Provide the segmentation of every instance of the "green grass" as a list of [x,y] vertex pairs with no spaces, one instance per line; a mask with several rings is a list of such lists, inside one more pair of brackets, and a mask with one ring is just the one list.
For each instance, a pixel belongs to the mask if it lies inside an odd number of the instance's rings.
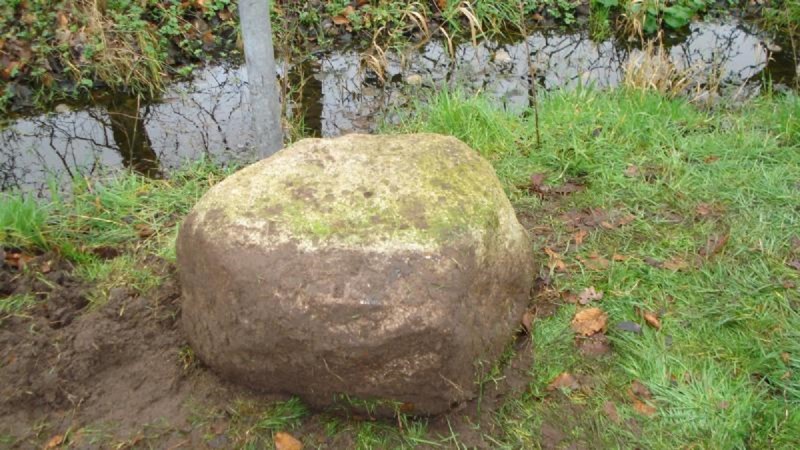
[[96,305],[104,303],[113,287],[124,286],[141,293],[157,287],[164,278],[152,264],[147,264],[148,258],[158,257],[172,263],[175,257],[174,242],[179,224],[183,217],[207,189],[232,171],[233,167],[223,169],[201,160],[174,174],[169,180],[153,180],[131,173],[123,173],[97,180],[79,179],[74,182],[73,191],[67,195],[54,195],[49,203],[38,202],[21,194],[4,194],[0,201],[0,245],[25,249],[29,252],[51,251],[77,263],[76,274],[93,286],[88,298]]
[[[607,293],[600,306],[610,314],[609,336],[615,353],[601,362],[578,356],[569,324],[576,307],[565,304],[557,315],[534,322],[533,341],[537,361],[531,369],[530,399],[511,400],[497,420],[506,432],[497,439],[512,448],[534,445],[542,418],[548,416],[548,402],[534,401],[553,378],[562,372],[589,374],[597,380],[592,395],[575,395],[570,399],[585,408],[590,421],[578,424],[579,436],[598,425],[604,442],[658,448],[698,445],[703,448],[786,447],[800,434],[800,335],[799,292],[789,287],[800,278],[786,263],[800,251],[789,242],[800,231],[800,190],[800,99],[796,96],[766,96],[739,110],[700,111],[683,101],[635,91],[602,92],[582,90],[550,94],[542,103],[542,148],[534,148],[532,120],[500,113],[484,99],[442,93],[403,126],[402,131],[433,131],[456,135],[490,158],[518,208],[538,217],[552,231],[534,240],[538,249],[553,243],[570,267],[567,273],[553,273],[554,290],[578,292],[589,285]],[[582,247],[569,246],[570,233],[561,216],[562,212],[590,207],[633,213],[637,220],[623,228],[592,230]],[[529,174],[547,171],[553,184],[577,176],[588,186],[584,192],[543,203],[516,186],[524,185]],[[658,413],[653,419],[637,417],[624,392],[633,380],[643,381],[653,393]],[[620,321],[641,321],[635,312],[637,308],[661,312],[663,327],[659,332],[646,327],[640,336],[615,329]],[[642,430],[638,436],[605,420],[600,408],[608,399],[616,399],[621,415],[637,418]],[[606,270],[592,270],[579,260],[595,252],[611,261],[614,254],[625,255],[626,261],[612,261]],[[727,245],[707,259],[698,254],[709,236],[728,233]],[[685,260],[689,268],[679,271],[648,266],[647,258]],[[700,204],[718,205],[720,213],[703,216],[696,211]],[[632,177],[625,174],[631,164],[652,175]]]
[[34,199],[24,195],[2,193],[0,197],[0,241],[12,246],[32,246],[45,247],[46,241],[43,232],[48,212]]
[[[577,307],[565,301],[552,316],[535,318],[532,328],[533,364],[525,368],[528,378],[525,392],[508,398],[490,421],[471,424],[473,431],[497,448],[535,448],[543,443],[543,426],[562,429],[565,446],[576,443],[603,448],[793,448],[800,433],[800,295],[800,273],[786,264],[800,256],[793,240],[800,232],[800,97],[767,94],[739,108],[703,111],[684,101],[636,91],[578,91],[549,93],[540,103],[542,144],[537,147],[532,114],[512,115],[497,109],[486,98],[444,93],[410,111],[403,122],[385,132],[428,131],[456,135],[491,161],[520,215],[532,218],[533,244],[542,264],[546,263],[545,246],[563,255],[566,271],[550,271],[551,284],[537,295],[559,299],[563,291],[579,292],[590,285],[606,293],[597,306],[608,312],[612,354],[591,360],[578,353],[570,324]],[[101,182],[80,182],[70,200],[59,199],[45,207],[18,199],[27,211],[40,211],[37,221],[11,220],[5,235],[58,251],[76,261],[85,277],[107,287],[124,280],[145,289],[157,281],[157,273],[136,273],[147,253],[172,259],[176,226],[202,192],[228,173],[201,163],[163,180],[148,180],[127,173]],[[229,411],[218,411],[197,423],[228,417],[232,435],[246,449],[268,445],[275,431],[290,431],[312,448],[330,441],[351,448],[411,448],[422,446],[458,447],[460,436],[431,431],[427,422],[401,418],[401,423],[342,419],[308,413],[299,402],[266,405],[233,401]],[[589,208],[635,216],[629,225],[591,228],[579,247],[563,214]],[[525,188],[532,173],[547,172],[549,185],[572,180],[587,187],[574,195],[538,197]],[[650,418],[637,412],[627,391],[636,379],[649,388],[656,413]],[[562,371],[583,376],[589,386],[556,395],[545,388]],[[123,249],[126,255],[109,261],[98,260],[92,250],[106,246]],[[656,311],[663,325],[659,331],[646,326],[636,310]],[[725,235],[728,241],[709,256],[702,254],[709,237]],[[623,331],[616,326],[625,320],[642,324],[642,334]],[[611,401],[622,420],[614,423],[602,410]],[[679,270],[657,266],[652,260],[683,262]],[[587,264],[593,253],[607,260],[607,268]],[[140,236],[143,223],[153,234]],[[472,422],[456,415],[447,420]]]
[[0,324],[4,318],[11,316],[24,314],[26,310],[32,307],[36,304],[36,299],[33,295],[27,294],[14,294],[4,298],[0,298]]

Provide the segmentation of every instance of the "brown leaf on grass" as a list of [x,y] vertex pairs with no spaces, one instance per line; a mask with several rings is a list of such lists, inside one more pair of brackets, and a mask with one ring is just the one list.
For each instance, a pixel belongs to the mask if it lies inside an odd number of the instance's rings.
[[332,20],[335,25],[350,25],[350,20],[348,16],[354,13],[356,9],[351,5],[349,5],[340,12],[340,14],[333,17]]
[[565,291],[560,292],[560,298],[564,301],[568,303],[574,304],[578,303],[579,299],[578,296],[569,290],[565,290]]
[[560,374],[552,380],[550,384],[546,388],[547,391],[553,391],[559,389],[566,388],[574,390],[579,388],[580,384],[578,380],[570,373],[565,372]]
[[704,157],[704,162],[709,164],[715,162],[719,160],[719,157],[715,155],[710,155],[705,158]]
[[4,261],[7,266],[17,269],[21,270],[25,268],[30,261],[34,259],[34,256],[19,252],[10,251],[5,254]]
[[576,337],[576,344],[579,351],[583,356],[592,357],[598,357],[611,353],[611,344],[607,337],[603,333],[598,333],[588,337]]
[[651,417],[655,415],[657,411],[655,407],[638,399],[633,399],[633,409],[637,412],[648,417]]
[[652,312],[648,311],[642,311],[642,316],[646,323],[653,328],[657,330],[661,330],[661,323],[658,315]]
[[440,10],[444,10],[447,6],[448,2],[448,0],[437,0],[437,5]]
[[608,317],[606,313],[599,308],[589,308],[577,312],[571,323],[573,330],[577,333],[584,336],[589,336],[599,332],[605,331],[607,324]]
[[550,258],[549,263],[549,267],[556,270],[560,272],[566,271],[566,265],[563,260],[560,254],[545,246],[544,251],[548,256]]
[[781,359],[784,363],[788,365],[790,361],[790,353],[786,352],[782,352],[781,355]]
[[573,239],[576,245],[581,245],[588,234],[588,231],[582,229],[578,231],[573,235]]
[[146,239],[156,233],[148,224],[140,223],[134,225],[134,229],[136,230],[137,234],[141,239]]
[[629,257],[619,254],[615,254],[612,256],[612,260],[617,262],[621,262],[627,260]]
[[56,448],[60,446],[64,443],[65,438],[63,434],[58,434],[53,436],[45,443],[44,450],[48,450]]
[[722,234],[718,234],[710,236],[707,240],[703,248],[700,249],[698,253],[701,257],[708,258],[720,252],[724,248],[730,236],[726,233]]
[[274,437],[275,450],[303,450],[303,445],[300,441],[290,434],[283,432],[277,432]]
[[796,270],[800,271],[800,259],[795,259],[786,264],[790,267]]
[[625,169],[624,174],[627,177],[636,177],[640,175],[640,171],[638,166],[634,165],[630,165]]
[[636,216],[632,214],[628,213],[617,219],[616,224],[617,227],[621,227],[629,224],[635,220]]
[[603,291],[596,291],[593,285],[583,290],[579,296],[579,302],[581,305],[585,305],[593,301],[598,300],[602,300],[604,295]]
[[652,399],[652,394],[646,386],[638,380],[634,380],[629,388],[629,396],[633,399],[638,398],[648,400]]
[[689,265],[686,261],[682,259],[677,257],[672,258],[663,262],[660,267],[667,269],[676,271],[680,271],[685,269],[689,267]]
[[646,402],[652,400],[652,395],[649,389],[642,383],[638,380],[634,380],[628,390],[628,394],[632,401],[634,410],[649,417],[654,415],[656,412],[656,408],[648,403]]
[[616,424],[621,424],[621,419],[618,412],[615,404],[610,401],[606,401],[603,406],[603,411],[607,418]]
[[610,265],[610,261],[602,256],[596,253],[592,253],[586,258],[578,258],[586,267],[587,269],[592,270],[603,270],[607,269]]

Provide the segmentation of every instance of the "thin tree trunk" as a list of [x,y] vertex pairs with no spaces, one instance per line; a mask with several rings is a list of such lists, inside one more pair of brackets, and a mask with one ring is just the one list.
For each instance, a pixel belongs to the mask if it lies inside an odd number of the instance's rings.
[[246,61],[252,113],[254,125],[256,151],[260,157],[267,157],[275,153],[283,147],[283,135],[281,126],[280,103],[276,79],[277,73],[276,69],[269,9],[269,0],[240,0],[238,5]]

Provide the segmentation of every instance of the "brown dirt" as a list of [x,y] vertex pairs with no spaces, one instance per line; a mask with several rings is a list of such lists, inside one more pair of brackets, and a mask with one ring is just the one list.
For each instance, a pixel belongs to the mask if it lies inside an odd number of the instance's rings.
[[[168,428],[179,436],[190,435],[189,419],[193,401],[224,398],[231,389],[205,370],[185,371],[178,354],[185,343],[176,326],[179,315],[179,288],[172,277],[148,297],[137,296],[125,288],[112,289],[108,304],[92,308],[86,297],[87,288],[72,275],[70,265],[49,255],[42,255],[29,262],[24,272],[7,266],[0,269],[0,295],[33,293],[40,302],[24,315],[5,317],[0,321],[0,438],[0,446],[8,444],[12,448],[39,448],[52,437],[90,425],[95,429],[111,430],[105,436],[106,442],[130,439],[145,426],[168,419]],[[162,262],[163,269],[169,273],[169,267]],[[165,442],[175,437],[165,436]]]

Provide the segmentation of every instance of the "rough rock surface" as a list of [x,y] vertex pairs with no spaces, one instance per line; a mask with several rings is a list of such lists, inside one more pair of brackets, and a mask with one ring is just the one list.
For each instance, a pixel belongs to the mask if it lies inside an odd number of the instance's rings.
[[265,391],[297,394],[312,406],[323,407],[338,403],[397,407],[410,414],[440,413],[475,395],[478,373],[491,367],[510,339],[529,298],[532,278],[532,254],[529,242],[490,165],[458,139],[432,134],[396,136],[350,135],[331,140],[306,139],[234,174],[210,190],[195,206],[180,230],[177,244],[179,273],[183,289],[182,326],[197,354],[206,364],[228,378]]

